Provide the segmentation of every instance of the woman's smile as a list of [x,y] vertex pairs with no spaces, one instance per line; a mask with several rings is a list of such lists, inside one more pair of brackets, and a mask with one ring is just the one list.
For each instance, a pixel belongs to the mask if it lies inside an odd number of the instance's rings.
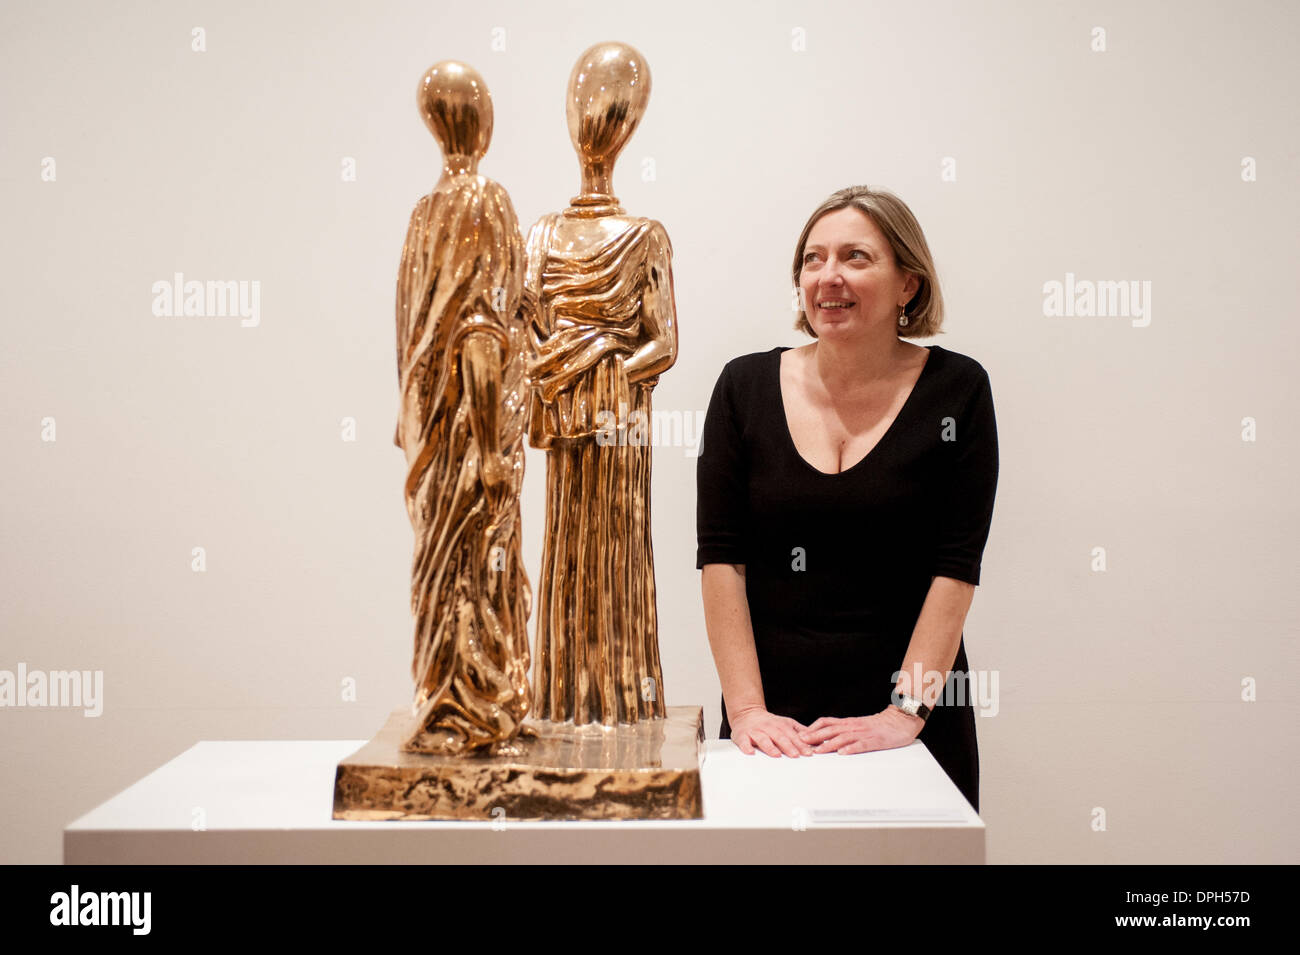
[[846,312],[855,307],[856,303],[839,300],[826,300],[818,303],[818,310],[825,312]]

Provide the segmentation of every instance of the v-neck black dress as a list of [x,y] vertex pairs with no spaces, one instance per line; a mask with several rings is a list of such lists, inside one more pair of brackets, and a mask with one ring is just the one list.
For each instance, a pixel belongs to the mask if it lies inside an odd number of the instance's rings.
[[[780,383],[781,348],[736,358],[724,367],[709,404],[697,468],[697,567],[712,563],[745,564],[747,595],[767,710],[811,725],[817,718],[874,715],[887,705],[933,576],[944,576],[978,585],[983,552],[991,524],[998,473],[997,433],[990,383],[984,368],[970,357],[933,345],[922,372],[895,420],[868,455],[848,470],[832,475],[817,470],[797,452],[787,424]],[[963,638],[945,692],[918,736],[978,812],[978,771],[973,682],[957,693],[969,669]],[[720,738],[731,738],[724,698]]]

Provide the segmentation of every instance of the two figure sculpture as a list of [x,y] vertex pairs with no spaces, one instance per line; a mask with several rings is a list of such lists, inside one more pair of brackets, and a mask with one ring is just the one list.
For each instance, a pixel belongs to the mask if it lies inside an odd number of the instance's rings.
[[[677,353],[670,242],[660,222],[626,215],[611,190],[612,166],[644,114],[650,91],[649,67],[632,47],[608,42],[586,50],[570,74],[567,104],[568,128],[582,168],[581,191],[564,211],[543,216],[523,242],[510,198],[499,184],[476,174],[493,132],[492,102],[481,77],[466,65],[447,60],[432,67],[421,81],[417,104],[444,154],[443,176],[412,213],[398,274],[397,347],[401,403],[395,442],[406,453],[406,508],[415,534],[411,602],[415,623],[415,727],[402,746],[409,751],[443,755],[519,753],[526,719],[609,725],[664,718],[650,519],[651,451],[648,440],[652,389]],[[533,599],[521,555],[519,495],[523,479],[525,438],[547,453],[546,525],[538,595],[535,654],[530,655],[526,625]]]

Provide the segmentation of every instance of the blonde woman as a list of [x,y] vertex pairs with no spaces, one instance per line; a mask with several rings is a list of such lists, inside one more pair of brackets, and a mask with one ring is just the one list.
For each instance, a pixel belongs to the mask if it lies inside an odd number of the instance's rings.
[[919,737],[978,812],[978,759],[973,702],[963,680],[969,668],[962,636],[991,524],[998,471],[997,432],[989,378],[977,360],[935,345],[923,348],[907,340],[938,334],[944,313],[933,260],[916,218],[900,199],[884,191],[855,186],[835,193],[812,213],[797,242],[792,277],[802,305],[796,327],[813,337],[808,345],[741,356],[725,365],[710,402],[698,467],[698,548],[707,630],[723,690],[722,738],[731,738],[743,752],[792,757],[835,752],[847,754],[905,746]]

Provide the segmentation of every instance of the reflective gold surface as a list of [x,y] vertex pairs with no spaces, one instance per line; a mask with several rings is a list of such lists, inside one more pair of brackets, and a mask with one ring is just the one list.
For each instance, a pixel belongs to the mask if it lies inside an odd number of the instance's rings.
[[702,710],[698,707],[669,707],[665,719],[611,727],[539,723],[540,736],[521,740],[518,755],[465,758],[405,753],[399,742],[410,733],[412,717],[407,710],[396,710],[376,738],[339,764],[336,774],[333,817],[337,819],[378,820],[478,819],[499,822],[551,819],[688,819],[704,817],[699,767],[703,733]]
[[534,391],[529,440],[547,451],[547,500],[534,666],[535,716],[541,720],[612,724],[662,718],[665,712],[658,644],[651,520],[651,393],[659,375],[674,364],[678,348],[669,237],[660,222],[627,215],[612,192],[613,164],[642,117],[650,94],[650,70],[639,52],[624,44],[604,43],[582,54],[570,76],[566,110],[571,137],[581,165],[581,191],[564,211],[542,217],[527,237],[527,291],[537,302],[530,326],[534,356],[528,368]]
[[422,116],[444,152],[443,171],[433,192],[418,201],[410,220],[397,280],[397,350],[401,403],[394,441],[406,456],[405,501],[415,538],[411,591],[415,629],[413,671],[415,682],[414,721],[401,745],[410,751],[451,754],[482,750],[509,751],[530,708],[528,618],[531,596],[520,552],[518,498],[523,476],[527,386],[525,352],[528,343],[523,300],[524,252],[515,212],[504,188],[477,174],[477,163],[489,146],[493,122],[492,101],[480,75],[464,64],[448,61],[433,66],[420,81],[417,100]]

